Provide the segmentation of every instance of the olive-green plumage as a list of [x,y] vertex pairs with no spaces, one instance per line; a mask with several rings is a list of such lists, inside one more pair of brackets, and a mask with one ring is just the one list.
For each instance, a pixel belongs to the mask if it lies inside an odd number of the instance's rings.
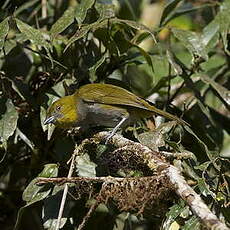
[[180,124],[187,124],[186,122],[171,114],[156,108],[143,99],[120,87],[108,84],[95,83],[86,85],[83,86],[72,95],[64,97],[53,103],[47,112],[47,117],[44,124],[52,123],[64,128],[74,126],[80,126],[84,128],[99,126],[114,127],[113,134],[120,127],[141,118],[149,117],[154,114],[157,114],[176,121]]

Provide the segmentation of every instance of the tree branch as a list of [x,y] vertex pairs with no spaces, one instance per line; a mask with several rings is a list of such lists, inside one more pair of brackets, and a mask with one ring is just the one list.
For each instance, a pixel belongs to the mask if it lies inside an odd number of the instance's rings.
[[[127,139],[120,135],[116,134],[111,138],[109,139],[108,143],[114,145],[118,148],[125,148],[132,149],[134,154],[138,155],[148,166],[152,171],[156,171],[166,175],[173,186],[175,191],[177,195],[183,199],[188,205],[192,211],[201,221],[208,229],[229,230],[229,228],[217,218],[217,216],[213,213],[211,211],[201,198],[187,183],[185,179],[181,174],[178,168],[168,163],[161,157],[159,152],[154,151],[145,146],[141,144]],[[100,132],[94,136],[100,140],[105,140],[108,135],[108,132]]]

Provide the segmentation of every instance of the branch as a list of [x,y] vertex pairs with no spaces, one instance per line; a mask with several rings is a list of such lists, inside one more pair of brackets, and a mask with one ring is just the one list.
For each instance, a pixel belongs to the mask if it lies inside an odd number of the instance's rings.
[[[36,184],[40,185],[48,183],[62,184],[67,183],[76,183],[85,181],[90,182],[99,183],[112,183],[128,181],[135,181],[138,179],[134,177],[121,178],[123,177],[114,177],[108,176],[106,177],[68,177],[48,178],[43,177],[39,177],[36,183]],[[139,177],[137,178],[146,179],[151,179],[151,175],[147,177]],[[152,177],[152,178],[156,178],[154,177],[156,176]]]
[[[156,171],[166,175],[169,179],[172,184],[177,195],[183,199],[188,205],[192,211],[201,221],[205,226],[209,229],[230,230],[225,224],[220,221],[214,213],[212,213],[208,207],[201,198],[187,183],[185,179],[181,174],[178,168],[168,163],[161,157],[159,152],[154,151],[145,146],[141,144],[127,139],[120,135],[116,134],[108,140],[108,143],[114,145],[118,148],[128,148],[130,152],[131,148],[134,154],[138,156],[143,159],[143,160],[148,166],[152,171]],[[100,132],[94,136],[97,140],[104,141],[108,136],[108,132]]]
[[[63,214],[65,203],[68,191],[68,184],[66,183],[64,188],[61,202],[59,211],[58,216],[57,222],[55,228],[55,230],[59,230],[62,216]],[[72,175],[74,170],[75,164],[74,166],[75,160],[75,158],[78,153],[78,149],[79,148],[75,147],[75,150],[71,158],[71,163],[68,174],[67,178],[70,178]]]

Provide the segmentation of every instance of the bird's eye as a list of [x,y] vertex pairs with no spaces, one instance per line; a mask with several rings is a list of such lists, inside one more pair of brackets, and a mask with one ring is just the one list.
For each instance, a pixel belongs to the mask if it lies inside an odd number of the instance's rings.
[[61,106],[60,105],[56,107],[56,110],[59,111],[61,110]]

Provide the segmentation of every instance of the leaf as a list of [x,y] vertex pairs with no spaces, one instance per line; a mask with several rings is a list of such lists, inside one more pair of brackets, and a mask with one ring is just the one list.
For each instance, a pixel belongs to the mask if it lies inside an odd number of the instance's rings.
[[[38,201],[42,200],[46,197],[47,197],[50,192],[52,188],[51,186],[43,185],[37,185],[36,183],[38,179],[39,178],[34,178],[26,188],[24,191],[22,196],[23,200],[27,202],[27,204],[32,204]],[[58,174],[58,165],[56,164],[47,164],[46,166],[45,164],[43,171],[37,176],[40,177],[45,177],[47,178],[52,177],[56,177]]]
[[202,37],[201,37],[203,45],[205,46],[206,52],[207,52],[211,49],[217,44],[219,35],[219,24],[214,21],[213,21],[207,25],[203,30]]
[[215,122],[212,117],[210,113],[209,108],[202,103],[201,100],[197,99],[197,103],[203,114],[205,114],[205,115],[209,120],[211,124],[215,127]]
[[134,46],[139,50],[142,55],[143,56],[150,67],[152,71],[153,75],[154,73],[154,69],[151,57],[146,51],[137,45],[133,44],[132,45]]
[[212,192],[209,187],[206,183],[204,178],[200,178],[197,180],[199,189],[202,195],[204,195],[206,198],[209,194],[210,195],[214,198],[215,198],[215,193]]
[[95,1],[96,0],[83,0],[85,1],[81,1],[81,3],[77,6],[76,11],[75,17],[79,24],[83,24],[81,23],[85,20],[87,13],[87,12],[93,5]]
[[40,1],[38,0],[32,0],[34,1],[30,1],[26,2],[19,7],[15,10],[14,15],[15,17],[22,12],[22,11],[27,10],[37,3],[38,2]]
[[176,7],[177,7],[178,3],[182,1],[183,0],[173,0],[171,1],[166,5],[162,14],[161,20],[160,23],[161,26],[167,23],[165,22],[167,18],[167,16],[168,18],[170,14],[171,15]]
[[157,151],[159,147],[165,146],[164,135],[165,134],[169,132],[176,124],[175,120],[170,122],[167,122],[162,124],[156,129],[153,131],[146,132],[142,133],[137,136],[138,140],[144,145],[145,145],[151,149]]
[[32,27],[18,19],[16,19],[16,22],[17,26],[21,33],[23,33],[27,38],[29,40],[35,45],[43,47],[46,49],[49,49],[50,47],[49,43],[46,40],[43,33],[39,30]]
[[8,22],[9,18],[7,18],[3,20],[0,24],[0,51],[3,47],[5,42],[5,39],[9,31],[9,26]]
[[[108,26],[108,21],[104,19],[103,20],[99,20],[91,24],[83,26],[69,39],[65,48],[64,51],[65,52],[70,45],[76,41],[82,38],[91,30],[94,32],[95,31],[100,28],[106,27]],[[127,20],[124,20],[116,18],[112,18],[109,22],[112,23],[121,23],[133,28],[137,30],[142,30],[150,34],[155,42],[156,44],[156,40],[154,34],[150,29],[143,25],[139,23]],[[144,52],[146,53],[142,48],[143,52],[142,53],[142,56]],[[146,58],[149,55],[145,55]],[[137,49],[141,49],[140,47]],[[148,62],[150,61],[148,58]],[[137,46],[136,43],[135,46]],[[134,45],[133,42],[132,44]]]
[[230,1],[228,0],[227,0],[223,2],[220,7],[220,10],[217,15],[215,19],[215,21],[219,24],[220,28],[219,32],[220,32],[223,42],[225,51],[228,53],[229,53],[228,48],[228,43],[229,39],[227,37],[229,33],[230,23]]
[[48,42],[47,40],[50,40],[50,38],[48,35],[48,34],[43,33],[39,30],[32,27],[18,19],[16,19],[16,23],[18,28],[22,34],[26,36],[27,39],[31,41],[31,43],[39,47],[44,47],[51,62],[53,68],[53,61],[52,57],[50,53],[50,51],[52,48]]
[[[48,197],[44,200],[44,204],[42,212],[43,225],[45,229],[54,230],[56,229],[57,220],[61,202],[63,194],[63,190],[65,185],[56,185],[53,190],[52,195]],[[65,224],[68,218],[66,217],[68,217],[71,205],[69,201],[68,203],[68,198],[65,203],[65,204],[62,217],[60,223],[60,228],[62,228]]]
[[16,139],[18,135],[21,139],[22,140],[31,148],[31,150],[35,151],[33,150],[35,150],[35,146],[33,142],[30,140],[28,138],[19,128],[16,129],[15,139]]
[[75,7],[70,6],[63,14],[52,26],[50,31],[52,39],[56,37],[56,35],[61,33],[62,32],[70,25],[74,22],[75,13],[76,9]]
[[142,30],[140,31],[144,31],[148,33],[152,36],[154,42],[157,43],[157,41],[153,32],[154,31],[152,31],[147,27],[140,23],[133,21],[129,20],[125,20],[116,18],[112,20],[119,23],[122,23],[128,25],[128,26],[133,28],[139,31]]
[[210,111],[211,115],[214,119],[216,121],[220,124],[221,128],[224,128],[222,129],[226,130],[227,133],[230,134],[230,119],[229,115],[228,118],[226,113],[226,116],[222,114],[218,111],[217,111],[214,109],[210,107],[208,107]]
[[87,154],[83,154],[85,155],[77,156],[76,161],[77,162],[76,166],[78,173],[79,176],[86,177],[95,177],[96,175],[96,164],[94,162],[90,161],[89,155]]
[[96,9],[100,15],[100,18],[98,19],[102,20],[115,17],[115,6],[112,2],[112,1],[108,0],[110,1],[104,0],[97,0],[95,6]]
[[205,83],[210,84],[215,90],[224,101],[230,106],[230,91],[228,90],[224,87],[213,80],[206,75],[200,75],[201,80]]
[[[26,224],[29,220],[33,225],[34,226],[41,226],[41,221],[38,217],[40,213],[41,208],[41,203],[35,203],[31,205],[26,205],[20,208],[17,214],[17,217],[15,225],[13,229],[16,230],[18,230],[27,229],[23,226],[25,226],[25,222]],[[32,229],[36,229],[38,228],[34,228]]]
[[171,225],[180,214],[185,210],[186,210],[186,208],[184,203],[181,199],[178,204],[173,205],[170,209],[169,212],[166,213],[166,220],[164,221],[162,229],[166,230],[170,228]]
[[164,26],[172,20],[178,17],[192,12],[197,11],[201,9],[206,7],[210,7],[212,5],[210,4],[206,4],[204,3],[199,6],[193,7],[190,6],[189,8],[184,8],[180,9],[176,8],[176,10],[175,10],[166,17],[164,21],[162,19],[161,22],[163,22],[159,25]]
[[85,36],[90,30],[94,31],[101,27],[107,26],[107,20],[103,20],[101,21],[99,20],[95,22],[88,25],[82,26],[81,27],[72,37],[68,40],[67,45],[64,50],[64,53],[67,49],[71,44]]
[[207,170],[211,163],[212,162],[209,161],[205,162],[197,166],[194,166],[194,168],[199,170],[203,172]]
[[[9,137],[13,135],[14,131],[16,130],[18,118],[18,114],[11,100],[12,99],[7,99],[6,103],[4,99],[0,99],[0,105],[1,109],[0,118],[0,141],[4,143],[3,144],[6,150],[7,145],[6,144]],[[6,109],[5,113],[2,113],[5,106],[6,108]]]
[[[205,143],[194,133],[190,127],[186,126],[184,126],[185,129],[193,136],[194,136],[200,145],[205,151],[206,154],[211,161],[214,159],[215,159],[216,155],[212,155]],[[216,165],[213,161],[213,166],[214,164],[217,169],[217,166]]]
[[91,67],[89,69],[90,81],[91,83],[95,82],[96,78],[97,80],[96,73],[97,69],[103,64],[107,57],[109,57],[109,55],[107,51],[106,53],[102,55],[100,59]]
[[193,57],[201,57],[205,59],[206,61],[208,58],[208,56],[205,49],[205,44],[203,44],[203,40],[201,36],[196,33],[191,31],[187,31],[174,28],[172,28],[173,35],[179,40],[180,40],[183,45],[187,48]]
[[[37,185],[36,183],[38,178],[33,179],[24,191],[22,196],[23,200],[27,202],[27,204],[19,209],[18,213],[17,218],[14,230],[20,229],[21,222],[23,221],[23,215],[31,210],[30,208],[37,202],[46,198],[51,191],[53,186],[49,185]],[[43,171],[37,176],[44,177],[56,177],[58,174],[58,168],[57,164],[47,164],[46,166],[45,164]]]
[[90,30],[94,25],[94,23],[89,25],[83,26],[68,40],[68,41],[64,50],[64,52],[68,49],[71,44],[85,36]]
[[183,230],[199,230],[201,229],[201,225],[199,220],[196,216],[192,216],[189,220],[185,222],[185,225],[180,229]]

